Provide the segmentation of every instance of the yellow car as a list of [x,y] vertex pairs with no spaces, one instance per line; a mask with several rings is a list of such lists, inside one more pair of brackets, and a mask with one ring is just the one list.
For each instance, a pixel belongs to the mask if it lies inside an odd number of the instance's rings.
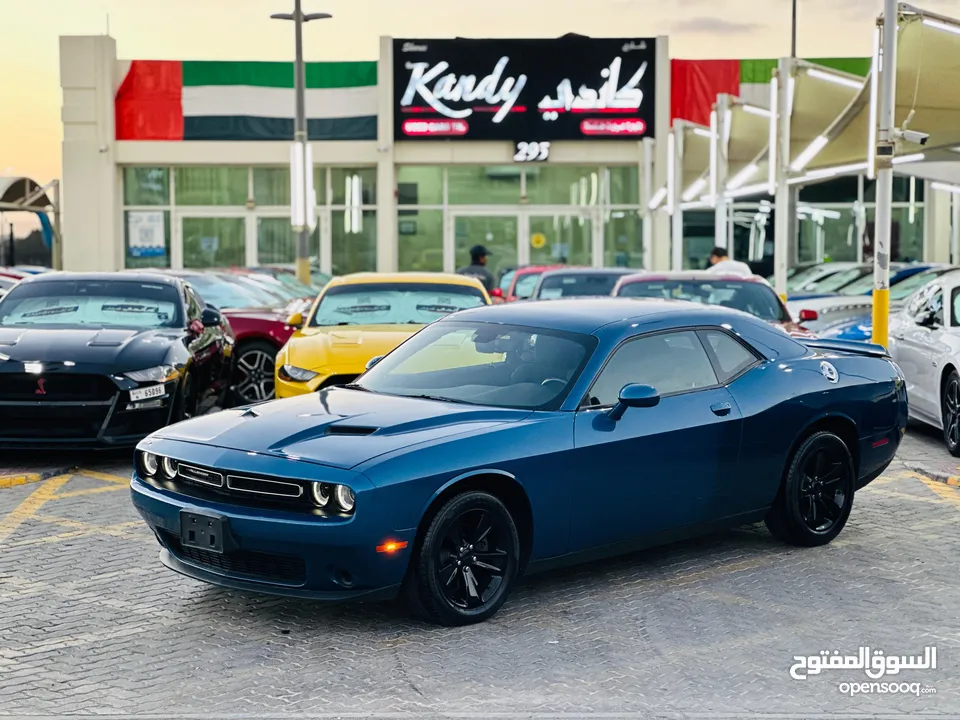
[[332,279],[321,292],[308,313],[291,315],[287,323],[297,329],[276,357],[275,374],[276,398],[282,398],[311,393],[328,386],[348,384],[365,371],[367,362],[388,353],[427,324],[458,310],[490,304],[490,299],[483,286],[477,279],[461,275],[434,273],[358,273]]

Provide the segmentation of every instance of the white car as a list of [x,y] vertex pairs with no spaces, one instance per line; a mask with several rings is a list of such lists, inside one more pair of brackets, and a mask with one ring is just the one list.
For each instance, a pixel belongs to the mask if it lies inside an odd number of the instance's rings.
[[946,446],[952,455],[960,457],[960,270],[943,274],[917,291],[906,300],[902,308],[889,319],[889,352],[904,373],[907,385],[910,416],[942,430]]

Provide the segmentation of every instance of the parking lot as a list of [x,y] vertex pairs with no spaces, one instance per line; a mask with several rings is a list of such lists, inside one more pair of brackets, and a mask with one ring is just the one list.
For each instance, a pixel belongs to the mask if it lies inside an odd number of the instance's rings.
[[[656,717],[786,713],[799,717],[833,714],[960,712],[960,532],[960,490],[951,476],[960,472],[934,434],[911,427],[895,466],[857,497],[851,522],[835,543],[817,550],[784,547],[759,526],[526,581],[492,622],[467,628],[440,629],[410,619],[397,604],[331,606],[224,591],[175,575],[157,562],[158,546],[128,501],[126,455],[73,458],[80,467],[63,472],[70,458],[11,458],[3,466],[7,487],[0,488],[0,713],[29,715],[86,714],[201,715],[205,717],[406,713],[418,717],[558,714]],[[790,679],[793,658],[828,651],[855,656],[862,645],[896,655],[918,656],[928,646],[938,647],[938,669],[904,670],[890,681],[918,683],[918,694],[843,694],[841,685],[868,681],[862,670],[830,670],[804,680]]]

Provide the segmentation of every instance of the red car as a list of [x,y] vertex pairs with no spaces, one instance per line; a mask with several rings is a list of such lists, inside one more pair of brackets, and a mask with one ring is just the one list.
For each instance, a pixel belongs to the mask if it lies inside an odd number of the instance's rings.
[[672,299],[689,301],[741,310],[781,327],[790,334],[799,337],[816,337],[813,333],[802,327],[801,323],[818,319],[816,313],[811,311],[802,312],[798,322],[794,321],[786,307],[771,285],[763,277],[715,273],[707,271],[687,271],[685,272],[649,273],[624,276],[617,284],[612,292],[612,296]]
[[221,273],[184,270],[166,272],[185,279],[197,292],[204,301],[218,308],[230,324],[236,336],[231,384],[230,403],[240,405],[262,402],[274,398],[274,372],[276,355],[295,329],[285,324],[289,314],[285,304],[271,304],[271,296],[258,294],[242,283],[233,282],[229,274]]
[[[502,297],[504,302],[512,302],[529,298],[534,290],[541,275],[547,271],[567,267],[563,265],[530,265],[507,271],[501,278],[499,286],[490,296]],[[499,289],[499,295],[496,294]]]

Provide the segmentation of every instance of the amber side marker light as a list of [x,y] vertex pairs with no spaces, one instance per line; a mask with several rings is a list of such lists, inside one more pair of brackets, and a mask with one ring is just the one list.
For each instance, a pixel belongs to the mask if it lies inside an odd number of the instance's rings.
[[407,547],[409,543],[406,541],[389,541],[376,547],[376,552],[390,554]]

